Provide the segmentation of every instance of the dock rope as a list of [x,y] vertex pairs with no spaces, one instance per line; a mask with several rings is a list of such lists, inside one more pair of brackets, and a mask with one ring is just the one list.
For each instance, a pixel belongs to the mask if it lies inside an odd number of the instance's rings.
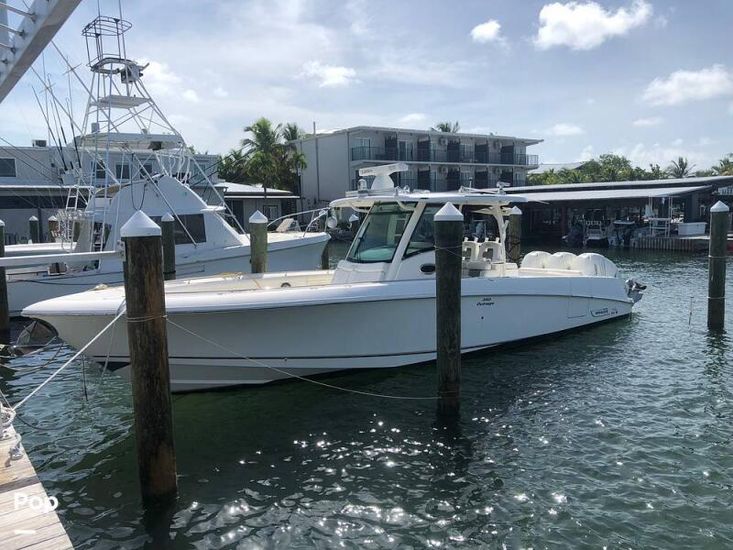
[[420,401],[435,401],[440,399],[440,396],[404,396],[389,394],[384,394],[359,390],[338,386],[295,374],[260,361],[240,354],[216,342],[198,334],[175,322],[168,318],[167,321],[170,325],[174,326],[187,333],[236,357],[250,362],[291,378],[296,379],[333,390],[365,396],[397,400]]
[[68,360],[45,380],[40,384],[24,398],[18,403],[12,407],[15,412],[32,397],[37,393],[59,374],[77,359],[81,355],[124,315],[126,312],[126,307],[122,307],[114,318],[98,333],[86,344],[80,349]]

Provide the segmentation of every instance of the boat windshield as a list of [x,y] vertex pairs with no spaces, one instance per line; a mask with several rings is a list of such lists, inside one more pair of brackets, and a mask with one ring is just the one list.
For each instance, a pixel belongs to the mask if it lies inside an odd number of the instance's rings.
[[416,225],[404,254],[405,258],[425,252],[434,250],[435,246],[434,241],[434,216],[441,206],[437,205],[430,205],[425,207],[417,224]]
[[413,210],[405,210],[395,203],[387,203],[385,204],[377,204],[372,207],[365,221],[350,248],[346,259],[351,262],[362,263],[391,262]]

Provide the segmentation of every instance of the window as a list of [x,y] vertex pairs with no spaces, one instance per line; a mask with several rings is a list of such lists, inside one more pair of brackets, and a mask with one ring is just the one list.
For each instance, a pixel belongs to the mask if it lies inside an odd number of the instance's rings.
[[[175,220],[175,244],[178,245],[206,242],[205,222],[203,214],[190,214],[188,215],[182,215],[174,216]],[[157,224],[161,224],[161,216],[155,216],[150,218]]]
[[142,163],[139,167],[138,174],[139,172],[139,178],[144,179],[148,179],[154,175],[153,164],[148,162],[149,163]]
[[106,173],[105,164],[102,162],[96,162],[94,166],[95,176],[96,179],[106,180]]
[[115,168],[115,176],[117,180],[130,180],[130,165],[126,163],[122,164],[118,163]]
[[270,204],[268,205],[263,205],[264,214],[268,219],[270,221],[274,220],[280,216],[279,210],[279,206]]
[[397,204],[378,204],[373,206],[352,245],[347,256],[348,261],[361,263],[390,262],[400,241],[408,220],[412,212],[404,210]]
[[434,205],[432,206],[427,206],[423,212],[412,234],[404,255],[405,258],[419,254],[423,252],[434,250],[435,246],[434,241],[434,216],[441,206]]
[[15,159],[9,158],[0,158],[0,177],[16,177],[16,170]]

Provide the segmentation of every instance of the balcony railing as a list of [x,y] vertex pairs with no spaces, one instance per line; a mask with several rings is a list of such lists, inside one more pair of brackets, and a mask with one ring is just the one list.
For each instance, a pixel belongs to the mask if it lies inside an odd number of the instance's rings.
[[446,150],[434,148],[430,149],[420,148],[414,149],[410,146],[390,148],[366,146],[360,146],[351,148],[351,161],[365,160],[380,161],[411,161],[449,163],[461,163],[507,165],[532,166],[538,165],[538,155],[533,155],[475,151],[471,148]]

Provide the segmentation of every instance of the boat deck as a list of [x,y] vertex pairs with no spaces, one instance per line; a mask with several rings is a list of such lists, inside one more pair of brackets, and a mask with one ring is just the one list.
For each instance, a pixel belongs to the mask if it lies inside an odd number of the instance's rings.
[[11,436],[0,441],[0,546],[5,550],[28,549],[71,549],[73,546],[55,511],[47,509],[48,497],[26,453],[18,460],[10,460],[10,449],[15,445],[15,432],[12,427],[8,430]]

